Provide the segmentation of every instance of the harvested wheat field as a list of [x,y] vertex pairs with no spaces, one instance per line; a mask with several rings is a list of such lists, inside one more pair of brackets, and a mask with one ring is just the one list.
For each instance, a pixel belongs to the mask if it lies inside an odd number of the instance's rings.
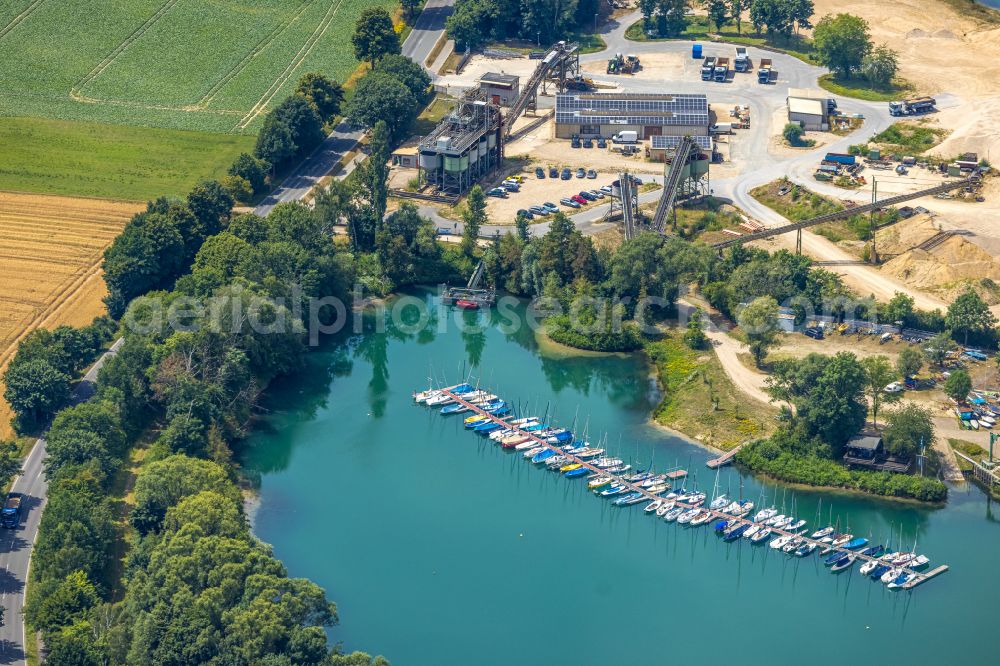
[[[145,207],[138,203],[0,192],[0,308],[0,373],[16,352],[18,341],[27,333],[40,326],[53,327],[63,324],[84,325],[105,310],[102,300],[106,292],[99,268],[104,250],[120,232],[132,215]],[[9,411],[4,403],[0,408],[0,436],[9,436]]]

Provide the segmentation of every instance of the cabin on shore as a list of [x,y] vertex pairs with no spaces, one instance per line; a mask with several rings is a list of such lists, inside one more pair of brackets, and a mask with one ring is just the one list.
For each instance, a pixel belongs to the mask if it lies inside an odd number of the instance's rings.
[[887,454],[882,437],[877,431],[865,430],[850,438],[846,444],[843,459],[848,466],[864,467],[870,469],[900,473],[908,472],[912,463],[912,460],[904,460]]

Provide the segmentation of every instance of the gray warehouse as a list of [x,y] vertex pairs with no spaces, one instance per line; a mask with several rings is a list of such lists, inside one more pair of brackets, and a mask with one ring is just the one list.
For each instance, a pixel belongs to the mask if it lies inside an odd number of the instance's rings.
[[709,106],[705,94],[623,93],[568,93],[556,95],[555,134],[557,138],[570,138],[574,135],[610,137],[622,131],[635,131],[640,140],[659,135],[684,136],[707,136],[709,132]]

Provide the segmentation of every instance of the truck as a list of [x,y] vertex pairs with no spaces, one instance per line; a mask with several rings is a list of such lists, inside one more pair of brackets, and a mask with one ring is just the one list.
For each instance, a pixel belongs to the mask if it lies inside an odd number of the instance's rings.
[[4,528],[11,528],[16,529],[20,523],[21,499],[21,494],[12,492],[8,494],[0,514],[0,525]]
[[729,70],[729,59],[726,57],[721,57],[716,60],[714,71],[714,80],[717,82],[725,82],[728,76]]
[[716,56],[706,56],[703,61],[701,69],[701,79],[705,81],[711,80],[713,76],[716,59]]
[[748,72],[752,67],[752,62],[748,56],[745,47],[736,47],[736,55],[734,62],[735,71],[740,72]]
[[638,140],[638,136],[636,131],[622,131],[612,136],[612,142],[618,144],[635,144]]
[[758,71],[758,83],[762,84],[766,84],[770,83],[771,77],[771,67],[772,63],[771,59],[765,58],[761,58],[760,65]]
[[856,161],[856,157],[853,155],[841,153],[829,152],[825,156],[825,161],[838,163],[844,165],[853,165]]
[[919,97],[906,99],[899,101],[893,101],[889,103],[890,116],[901,116],[916,115],[935,111],[936,101],[933,97]]
[[710,135],[733,134],[733,123],[718,123],[710,127]]

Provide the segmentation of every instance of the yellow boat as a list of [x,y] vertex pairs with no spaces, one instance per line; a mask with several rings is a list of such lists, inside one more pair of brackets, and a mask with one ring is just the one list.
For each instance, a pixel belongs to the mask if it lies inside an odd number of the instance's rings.
[[575,470],[581,468],[583,464],[577,463],[568,464],[560,467],[560,472],[565,472]]
[[467,424],[477,423],[477,422],[489,420],[489,417],[485,415],[476,415],[468,417],[464,418],[464,423]]
[[602,477],[598,477],[591,479],[588,483],[588,487],[593,490],[596,490],[611,483],[613,479],[611,476],[606,476]]

